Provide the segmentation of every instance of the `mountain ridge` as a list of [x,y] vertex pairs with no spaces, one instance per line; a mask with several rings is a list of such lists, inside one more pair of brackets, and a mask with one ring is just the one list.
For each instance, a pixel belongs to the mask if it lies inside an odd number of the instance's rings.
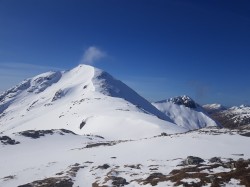
[[57,129],[65,128],[76,133],[91,133],[98,134],[109,137],[125,138],[142,136],[143,137],[150,134],[157,134],[161,132],[182,132],[186,130],[174,125],[171,120],[142,97],[122,82],[115,79],[107,73],[99,69],[86,65],[80,65],[68,71],[56,72],[47,72],[26,80],[16,86],[1,94],[0,107],[1,112],[0,117],[1,130],[10,133],[18,131],[37,129],[43,130],[52,128]]

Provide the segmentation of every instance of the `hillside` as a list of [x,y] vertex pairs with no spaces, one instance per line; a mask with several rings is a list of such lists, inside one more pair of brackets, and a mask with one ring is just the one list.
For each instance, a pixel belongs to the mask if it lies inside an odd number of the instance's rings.
[[212,119],[210,117],[204,109],[192,99],[190,97],[183,95],[185,96],[181,96],[172,98],[166,100],[160,101],[153,103],[152,104],[161,111],[178,125],[187,129],[192,130],[200,128],[202,128],[210,126],[219,126],[219,124],[217,123]]

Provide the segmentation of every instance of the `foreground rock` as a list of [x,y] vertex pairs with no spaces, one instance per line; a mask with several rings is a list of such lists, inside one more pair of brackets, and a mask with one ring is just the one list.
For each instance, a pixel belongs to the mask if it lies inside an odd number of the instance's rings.
[[0,142],[5,145],[13,145],[21,143],[15,140],[10,138],[11,137],[5,136],[0,136]]
[[56,178],[47,178],[43,180],[38,180],[31,183],[26,184],[18,186],[19,187],[72,187],[73,185],[72,179],[68,178],[54,177]]
[[50,130],[28,130],[17,133],[23,136],[35,139],[37,139],[43,136],[48,135],[52,135],[56,133],[61,134],[59,135],[71,134],[76,135],[75,133],[69,130],[65,129],[54,129]]
[[186,158],[183,162],[184,165],[198,165],[202,163],[203,161],[204,163],[204,160],[198,157],[190,156],[188,156],[187,159]]

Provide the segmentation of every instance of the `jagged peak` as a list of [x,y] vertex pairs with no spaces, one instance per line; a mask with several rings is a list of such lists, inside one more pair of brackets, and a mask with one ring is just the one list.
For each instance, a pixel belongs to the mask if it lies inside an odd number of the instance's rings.
[[184,105],[185,107],[192,108],[197,108],[198,106],[198,104],[190,97],[186,95],[182,95],[184,96],[179,96],[175,97],[160,101],[156,102],[157,103],[171,102],[171,103],[179,105]]

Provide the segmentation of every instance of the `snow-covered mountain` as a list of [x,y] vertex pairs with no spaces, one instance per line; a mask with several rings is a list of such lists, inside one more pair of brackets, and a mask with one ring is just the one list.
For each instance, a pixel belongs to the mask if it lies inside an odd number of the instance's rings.
[[[248,148],[250,141],[250,130],[246,129],[240,130],[233,130],[217,128],[216,123],[206,116],[201,107],[190,98],[186,96],[174,98],[153,104],[164,111],[167,116],[130,88],[107,73],[90,66],[80,65],[71,70],[60,72],[48,72],[26,80],[0,95],[0,186],[7,187],[102,187],[106,186],[115,187],[137,187],[142,186],[146,187],[155,186],[159,187],[176,186],[249,186],[250,162],[250,152]],[[188,132],[188,129],[200,128],[206,126],[214,126]],[[171,119],[178,124],[174,124]]]
[[178,125],[182,127],[187,128],[190,130],[206,127],[211,126],[219,126],[219,124],[217,123],[207,115],[206,111],[192,99],[188,96],[183,95],[185,96],[181,96],[172,98],[165,100],[152,103],[154,106],[164,113],[172,120]]
[[[233,128],[237,128],[250,125],[250,106],[244,105],[231,107],[229,108],[223,107],[222,105],[210,104],[202,106],[207,110],[211,117],[221,123],[224,127]],[[217,108],[215,107],[218,106]]]
[[186,131],[172,123],[170,119],[157,109],[149,102],[123,83],[102,70],[86,65],[79,65],[71,70],[60,72],[47,72],[24,81],[0,95],[0,131],[6,133],[12,133],[27,130],[66,129],[70,130],[78,134],[97,134],[109,138],[135,138],[158,134],[162,132],[172,133]]

